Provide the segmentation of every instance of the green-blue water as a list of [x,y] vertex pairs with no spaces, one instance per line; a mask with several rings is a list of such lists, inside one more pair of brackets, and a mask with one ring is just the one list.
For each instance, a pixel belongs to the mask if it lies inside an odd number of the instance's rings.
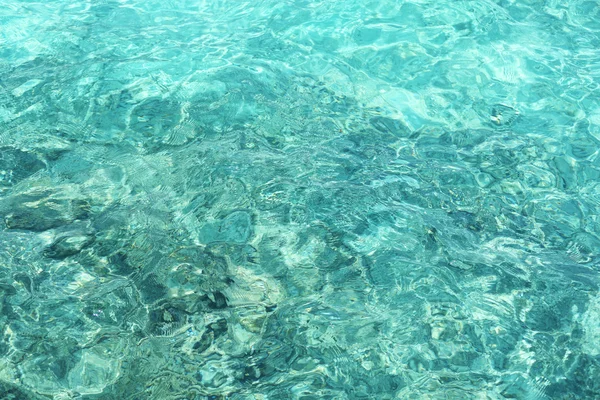
[[597,1],[519,0],[324,1],[144,0],[34,1],[0,0],[0,399],[180,400],[187,399],[275,400],[284,399],[600,399],[600,6]]

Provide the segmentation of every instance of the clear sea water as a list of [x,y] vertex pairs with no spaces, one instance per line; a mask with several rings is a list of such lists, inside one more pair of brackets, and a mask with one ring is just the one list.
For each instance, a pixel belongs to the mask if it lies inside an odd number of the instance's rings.
[[600,8],[598,1],[518,0],[316,1],[158,0],[0,1],[0,399],[180,400],[383,399],[596,399],[600,397]]

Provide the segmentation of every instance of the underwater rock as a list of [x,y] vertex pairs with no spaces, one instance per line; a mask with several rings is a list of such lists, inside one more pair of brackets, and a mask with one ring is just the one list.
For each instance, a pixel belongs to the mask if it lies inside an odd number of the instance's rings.
[[19,229],[39,232],[69,224],[77,219],[82,219],[88,217],[89,203],[85,200],[73,198],[65,198],[61,195],[57,195],[49,190],[34,190],[30,192],[12,196],[3,204],[1,208],[9,211],[4,216],[4,220],[8,229]]
[[63,138],[59,137],[55,134],[49,133],[41,133],[27,137],[23,137],[23,146],[34,151],[39,154],[43,155],[44,159],[51,162],[55,160],[65,153],[69,151],[73,146],[72,142]]
[[45,167],[45,165],[38,157],[33,154],[9,147],[0,147],[0,188],[5,187],[12,186],[22,180],[34,174]]
[[369,121],[371,125],[380,132],[385,133],[390,133],[401,137],[405,137],[410,135],[410,131],[406,125],[402,121],[395,119],[379,116],[377,116],[370,119]]
[[43,231],[65,225],[79,218],[87,216],[87,203],[79,201],[45,199],[36,206],[23,205],[4,217],[7,229],[20,229],[34,231]]
[[213,332],[209,330],[206,330],[201,336],[199,340],[195,342],[193,346],[193,350],[199,353],[202,353],[208,349],[211,345],[213,341]]
[[124,249],[120,249],[115,252],[108,257],[109,264],[110,262],[112,272],[119,275],[129,275],[136,271],[136,268],[128,261],[128,257],[127,253]]
[[252,220],[250,215],[244,211],[234,211],[222,220],[205,225],[199,232],[199,239],[205,243],[219,242],[242,243],[247,242],[252,232]]
[[138,286],[142,301],[147,304],[155,302],[160,300],[166,297],[168,292],[167,288],[161,283],[159,278],[154,274],[149,274]]
[[80,252],[83,248],[87,247],[95,241],[95,235],[93,231],[84,227],[77,227],[77,226],[72,229],[61,233],[57,235],[52,243],[45,249],[43,253],[46,257],[56,259],[62,259]]
[[46,400],[50,398],[46,396],[38,395],[24,388],[12,383],[8,382],[0,382],[0,393],[2,393],[4,399],[27,400]]
[[192,349],[197,352],[201,353],[207,350],[211,346],[214,341],[227,334],[228,329],[228,325],[226,319],[220,319],[207,325],[206,329],[197,341],[193,345]]
[[519,111],[512,107],[501,104],[496,104],[491,108],[490,115],[490,121],[494,127],[495,126],[500,127],[512,125],[520,115]]
[[175,335],[179,329],[180,329],[186,324],[188,313],[174,304],[168,303],[164,303],[150,310],[148,317],[148,322],[146,330],[151,336],[164,336],[169,337]]
[[224,294],[218,291],[213,292],[207,295],[208,301],[208,307],[212,309],[222,309],[227,307],[228,303],[227,299]]

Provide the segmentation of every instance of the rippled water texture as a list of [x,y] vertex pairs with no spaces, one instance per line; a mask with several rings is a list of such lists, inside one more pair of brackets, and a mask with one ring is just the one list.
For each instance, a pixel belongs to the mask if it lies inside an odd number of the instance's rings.
[[444,1],[135,0],[43,1],[0,0],[0,391],[2,399],[178,400],[189,399],[600,399],[600,157],[600,7],[597,1],[518,0]]

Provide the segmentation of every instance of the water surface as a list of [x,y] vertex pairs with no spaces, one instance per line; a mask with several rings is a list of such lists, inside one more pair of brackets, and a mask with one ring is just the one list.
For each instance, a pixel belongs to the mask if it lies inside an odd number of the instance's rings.
[[10,399],[244,399],[600,399],[600,209],[600,7],[596,1],[319,1],[147,0],[33,1],[0,0],[0,355],[0,397]]

